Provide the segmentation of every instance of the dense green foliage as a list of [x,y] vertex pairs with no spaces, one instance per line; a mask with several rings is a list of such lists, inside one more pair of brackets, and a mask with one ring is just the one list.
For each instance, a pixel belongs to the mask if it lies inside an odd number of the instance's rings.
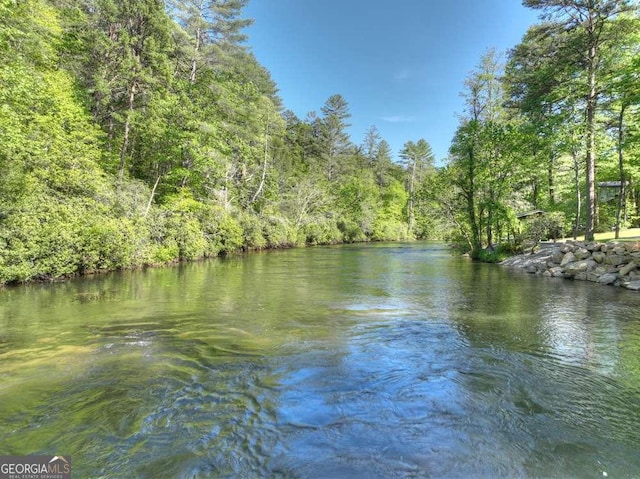
[[[637,225],[640,221],[640,75],[640,24],[637,1],[613,0],[592,1],[526,0],[524,5],[543,11],[542,22],[530,28],[519,45],[510,51],[505,61],[493,51],[488,52],[467,80],[465,89],[466,109],[452,143],[448,164],[438,173],[437,180],[441,185],[434,196],[441,199],[437,214],[448,223],[452,239],[477,258],[490,257],[495,245],[506,242],[513,246],[532,240],[551,239],[563,234],[585,234],[589,240],[595,232]],[[542,210],[546,217],[531,220],[518,213]]]
[[284,109],[269,74],[244,46],[243,28],[252,22],[240,16],[247,0],[177,0],[166,3],[159,0],[28,0],[22,1],[0,0],[0,261],[0,284],[208,257],[238,250],[376,240],[395,240],[430,234],[426,227],[419,231],[408,224],[414,216],[407,203],[416,188],[413,174],[392,162],[390,148],[373,127],[361,145],[355,145],[347,133],[349,109],[344,97],[335,94],[303,121]]
[[[495,259],[494,246],[508,241],[508,251],[527,239],[551,237],[562,232],[586,233],[640,223],[640,76],[640,32],[636,2],[621,0],[586,1],[526,0],[527,5],[544,11],[546,20],[531,28],[505,61],[491,50],[466,81],[466,105],[445,166],[438,166],[426,140],[407,141],[395,163],[389,145],[373,125],[358,145],[348,134],[350,113],[347,101],[337,93],[303,119],[284,109],[269,73],[245,47],[243,29],[252,22],[241,15],[247,0],[68,0],[0,1],[0,284],[209,257],[232,251],[347,242],[446,237],[477,258]],[[518,212],[540,209],[549,213],[548,218],[528,223],[518,220]],[[597,202],[598,182],[621,181],[623,190],[604,190]]]

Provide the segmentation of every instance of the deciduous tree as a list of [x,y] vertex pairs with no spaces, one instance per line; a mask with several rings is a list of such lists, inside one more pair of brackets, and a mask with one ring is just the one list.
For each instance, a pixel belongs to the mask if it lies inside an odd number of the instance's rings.
[[528,7],[542,10],[546,19],[568,32],[575,32],[574,41],[567,43],[566,48],[573,49],[581,55],[586,81],[578,88],[585,99],[585,134],[587,203],[586,240],[593,240],[596,222],[596,116],[602,85],[602,49],[604,44],[611,40],[610,31],[606,26],[619,15],[637,9],[637,2],[629,0],[524,0],[523,4]]

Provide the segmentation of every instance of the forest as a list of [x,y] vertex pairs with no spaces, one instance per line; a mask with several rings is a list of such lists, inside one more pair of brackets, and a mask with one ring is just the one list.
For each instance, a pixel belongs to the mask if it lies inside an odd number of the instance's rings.
[[[637,0],[524,0],[526,6],[540,11],[541,18],[509,52],[488,51],[466,79],[463,92],[465,106],[446,161],[438,164],[425,138],[408,139],[400,152],[393,152],[374,124],[362,139],[349,137],[349,102],[337,92],[302,119],[287,110],[270,75],[246,46],[244,0],[0,0],[0,285],[219,256],[234,251],[353,242],[422,239],[444,239],[475,258],[489,259],[498,251],[514,251],[528,239],[583,234],[590,240],[596,231],[640,226],[640,31]],[[521,218],[526,211],[544,212],[528,222]]]

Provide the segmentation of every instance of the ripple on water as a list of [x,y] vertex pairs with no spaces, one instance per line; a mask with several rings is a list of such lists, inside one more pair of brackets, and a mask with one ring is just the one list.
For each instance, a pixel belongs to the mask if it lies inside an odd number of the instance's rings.
[[[79,477],[197,478],[214,477],[598,477],[634,477],[639,469],[640,417],[637,352],[640,339],[636,297],[605,290],[603,304],[590,290],[569,282],[551,283],[527,276],[517,281],[490,266],[447,260],[445,255],[425,253],[425,245],[384,246],[374,245],[260,255],[185,267],[179,277],[159,269],[140,275],[141,283],[117,289],[118,309],[98,297],[87,302],[67,301],[69,309],[55,314],[28,301],[10,311],[28,310],[19,320],[31,325],[25,331],[9,323],[1,338],[0,441],[12,453],[72,452]],[[578,297],[569,305],[563,298]]]

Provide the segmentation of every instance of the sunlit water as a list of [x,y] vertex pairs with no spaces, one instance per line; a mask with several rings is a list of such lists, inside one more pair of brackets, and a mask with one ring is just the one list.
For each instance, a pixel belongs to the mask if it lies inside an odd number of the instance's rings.
[[27,286],[0,291],[0,454],[71,454],[75,478],[214,478],[219,477],[364,478],[445,477],[640,477],[640,294],[612,287],[532,276],[451,256],[443,245],[419,243],[358,245],[261,253],[163,269],[107,275],[60,284]]

